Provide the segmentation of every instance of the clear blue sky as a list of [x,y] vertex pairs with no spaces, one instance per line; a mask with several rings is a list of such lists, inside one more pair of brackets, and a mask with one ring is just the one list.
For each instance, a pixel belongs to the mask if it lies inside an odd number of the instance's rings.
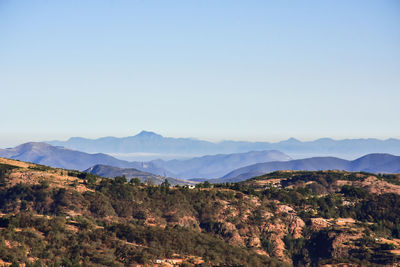
[[67,138],[71,136],[99,137],[104,136],[126,136],[135,134],[143,129],[155,131],[166,136],[198,137],[211,140],[230,139],[275,141],[293,137],[306,140],[322,137],[343,138],[365,137],[400,138],[400,1],[348,1],[232,1],[185,0],[179,1],[98,1],[12,1],[0,0],[0,109],[1,115],[0,146],[13,145],[23,141]]

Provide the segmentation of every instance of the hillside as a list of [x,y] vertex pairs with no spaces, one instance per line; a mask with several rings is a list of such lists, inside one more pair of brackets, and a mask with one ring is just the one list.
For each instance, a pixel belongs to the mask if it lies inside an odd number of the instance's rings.
[[[154,160],[150,162],[131,162],[117,159],[111,156],[102,153],[90,154],[83,152],[54,146],[44,143],[31,142],[12,148],[4,149],[0,149],[0,156],[15,159],[61,168],[70,169],[85,170],[96,165],[105,165],[114,167],[127,169],[123,172],[133,172],[129,169],[134,169],[146,172],[160,176],[167,176],[181,178],[185,179],[189,178],[206,177],[214,178],[219,177],[231,171],[235,168],[261,162],[280,160],[289,160],[290,157],[278,151],[253,151],[245,153],[206,156],[184,160],[174,160],[168,161],[158,160]],[[111,176],[118,170],[109,168],[108,173],[102,172],[109,177],[119,176],[117,175]],[[122,174],[122,169],[117,171]]]
[[168,175],[167,171],[158,167],[151,163],[133,162],[123,161],[102,153],[90,154],[61,147],[52,146],[46,143],[30,142],[18,146],[14,148],[0,149],[0,157],[4,157],[12,159],[16,159],[29,162],[46,165],[59,168],[81,170],[87,169],[97,164],[111,165],[112,166],[126,168],[134,168],[143,171],[161,175]]
[[400,156],[396,156],[388,154],[369,154],[355,160],[351,161],[341,159],[332,157],[319,157],[288,161],[284,162],[269,162],[256,164],[240,168],[231,172],[219,179],[214,179],[213,182],[218,182],[241,181],[253,177],[280,170],[306,170],[311,171],[326,170],[330,170],[334,169],[338,170],[371,172],[376,173],[400,173]]
[[181,266],[296,266],[329,266],[358,265],[391,266],[400,264],[400,175],[379,175],[333,171],[315,172],[290,171],[276,172],[239,183],[211,185],[207,183],[199,184],[193,189],[178,186],[173,188],[167,181],[158,186],[142,184],[137,178],[128,183],[122,176],[112,179],[100,178],[90,174],[50,168],[45,166],[0,158],[0,260],[2,264],[25,263],[29,266],[116,266],[153,265],[165,262]]
[[139,178],[143,182],[151,183],[159,185],[166,179],[173,185],[184,185],[195,184],[194,182],[190,181],[156,175],[138,170],[133,168],[120,168],[111,166],[103,165],[96,165],[84,171],[86,172],[97,175],[101,177],[109,178],[113,178],[117,176],[124,176],[128,179],[135,178]]
[[210,155],[183,160],[171,160],[167,161],[161,160],[150,161],[157,166],[175,174],[175,177],[188,179],[193,178],[218,178],[235,169],[241,167],[257,163],[275,161],[286,161],[291,159],[289,156],[279,151],[271,150],[267,151],[252,151],[244,153]]
[[337,157],[352,158],[367,154],[376,153],[383,153],[400,154],[400,140],[394,139],[381,140],[372,138],[366,139],[351,139],[335,140],[328,138],[323,138],[312,141],[301,141],[294,138],[274,143],[270,142],[227,141],[222,141],[217,143],[189,138],[179,138],[165,137],[153,132],[143,131],[138,134],[133,136],[119,138],[115,137],[107,137],[95,139],[90,139],[79,137],[74,137],[64,141],[48,141],[47,143],[57,146],[63,146],[68,148],[91,153],[95,152],[112,153],[119,154],[140,152],[143,153],[156,153],[160,156],[176,155],[190,157],[194,155],[228,154],[235,153],[242,153],[250,151],[271,150],[277,150],[296,158],[302,158],[328,155]]

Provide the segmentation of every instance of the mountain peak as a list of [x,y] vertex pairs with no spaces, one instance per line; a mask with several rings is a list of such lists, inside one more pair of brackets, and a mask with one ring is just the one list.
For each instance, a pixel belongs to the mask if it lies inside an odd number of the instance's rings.
[[162,136],[156,133],[151,131],[146,131],[145,130],[141,131],[138,135],[137,133],[136,137],[144,137],[148,138],[149,137],[154,137],[152,138],[156,137],[158,138],[162,137]]
[[290,144],[301,143],[301,141],[293,137],[290,138],[284,141],[279,142],[281,143],[288,143]]
[[46,143],[42,142],[27,142],[29,143],[25,143],[20,145],[14,148],[21,148],[19,149],[26,148],[38,148],[36,149],[45,148],[52,147],[52,146]]

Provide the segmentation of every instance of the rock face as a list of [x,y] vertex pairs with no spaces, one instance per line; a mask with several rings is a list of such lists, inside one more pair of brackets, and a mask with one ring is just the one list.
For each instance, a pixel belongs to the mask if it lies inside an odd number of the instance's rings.
[[290,218],[289,229],[289,233],[292,234],[295,239],[302,237],[302,232],[305,226],[305,222],[300,218],[296,216],[292,216],[291,220]]
[[283,239],[287,233],[287,229],[285,224],[280,220],[276,220],[275,222],[268,225],[265,229],[268,234],[269,232],[270,240],[273,242],[274,246],[273,252],[273,256],[277,257],[281,259],[285,259],[285,255],[284,253],[285,249],[285,245]]
[[[369,176],[364,178],[359,176],[360,179],[361,177],[361,181],[357,181],[337,180],[333,185],[333,186],[335,190],[333,191],[340,191],[340,188],[344,185],[349,185],[366,189],[369,192],[373,194],[378,194],[378,195],[387,193],[391,193],[400,194],[400,185],[393,184],[382,180],[377,178],[376,176]],[[397,177],[400,175],[396,175]]]
[[180,218],[179,219],[177,224],[183,227],[191,228],[197,230],[197,231],[201,231],[198,220],[193,216],[184,216]]
[[320,230],[324,228],[327,228],[330,224],[327,219],[323,218],[311,218],[311,228],[316,231]]
[[[338,259],[344,259],[350,257],[350,251],[356,248],[355,243],[359,239],[364,235],[361,233],[353,232],[345,230],[337,231],[330,231],[321,235],[326,235],[324,244],[317,244],[320,246],[324,246],[325,252],[327,257]],[[320,247],[316,249],[321,249]]]
[[377,177],[373,176],[369,176],[361,182],[354,182],[353,185],[367,189],[370,193],[376,194],[391,193],[400,194],[400,185],[397,185],[389,183],[385,181],[379,180]]
[[335,236],[332,235],[332,249],[331,256],[334,258],[345,258],[349,256],[349,252],[350,246],[346,244],[351,238],[349,237],[351,236],[341,233]]

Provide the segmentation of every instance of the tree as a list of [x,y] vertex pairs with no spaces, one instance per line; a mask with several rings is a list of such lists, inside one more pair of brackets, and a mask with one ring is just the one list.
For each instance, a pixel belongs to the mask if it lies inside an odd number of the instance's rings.
[[97,181],[97,177],[95,175],[87,173],[84,179],[85,180],[85,184],[90,185],[88,186],[93,186],[95,185]]
[[138,178],[132,178],[130,181],[130,183],[136,186],[139,186],[141,184],[141,180]]
[[114,183],[118,184],[122,184],[127,182],[127,180],[125,176],[125,175],[121,176],[116,176],[114,179]]
[[169,179],[165,179],[163,183],[160,185],[160,189],[165,192],[169,192],[169,188],[171,185],[168,180]]

